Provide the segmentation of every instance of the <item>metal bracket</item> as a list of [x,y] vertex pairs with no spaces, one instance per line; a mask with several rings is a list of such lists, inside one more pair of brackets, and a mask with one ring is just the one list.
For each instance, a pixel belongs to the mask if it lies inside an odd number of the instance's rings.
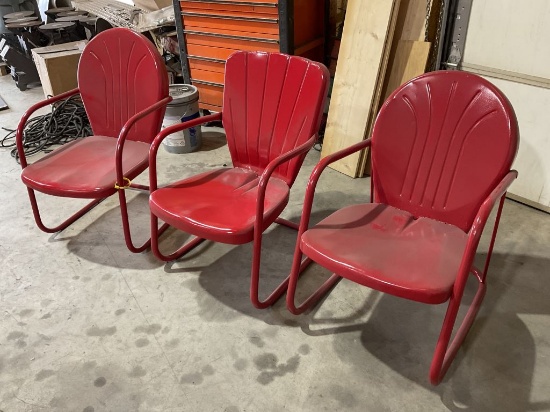
[[464,50],[465,42],[470,16],[473,0],[455,0],[454,8],[451,9],[455,11],[450,16],[453,20],[450,47],[448,54],[447,61],[444,63],[448,70],[458,70],[464,54]]

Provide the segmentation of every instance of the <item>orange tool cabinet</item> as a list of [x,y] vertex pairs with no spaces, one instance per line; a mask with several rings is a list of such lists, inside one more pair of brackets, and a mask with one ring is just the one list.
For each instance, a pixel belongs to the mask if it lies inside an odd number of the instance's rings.
[[325,56],[325,42],[328,18],[329,0],[173,0],[175,12],[177,32],[184,82],[193,84],[199,89],[200,97],[199,104],[201,108],[219,112],[222,105],[225,61],[230,54],[237,50],[280,52],[306,57],[323,63]]

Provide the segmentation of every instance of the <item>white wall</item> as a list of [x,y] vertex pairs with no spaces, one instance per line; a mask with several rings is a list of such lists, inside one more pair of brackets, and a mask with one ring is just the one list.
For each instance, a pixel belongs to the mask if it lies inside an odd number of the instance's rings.
[[[516,73],[550,79],[550,0],[530,0],[526,1],[508,0],[473,0],[463,57],[465,68],[469,64],[489,67]],[[514,167],[519,171],[519,178],[512,186],[510,193],[541,209],[550,211],[550,89],[491,77],[486,77],[505,93],[513,105],[517,115],[521,134],[520,148]]]

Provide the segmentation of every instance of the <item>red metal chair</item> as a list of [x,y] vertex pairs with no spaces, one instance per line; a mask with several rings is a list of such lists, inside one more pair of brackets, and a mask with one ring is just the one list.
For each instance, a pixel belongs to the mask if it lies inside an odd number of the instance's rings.
[[[313,171],[309,181],[287,295],[287,306],[292,313],[299,314],[312,306],[342,277],[385,293],[428,304],[449,303],[430,369],[430,382],[435,385],[441,381],[477,314],[486,290],[486,276],[507,188],[517,176],[517,172],[510,169],[518,148],[518,127],[513,109],[504,95],[494,86],[478,76],[456,71],[428,73],[411,81],[392,94],[383,106],[377,118],[372,138],[322,159]],[[371,202],[344,207],[308,230],[315,188],[321,173],[330,163],[370,146],[372,151]],[[335,273],[318,290],[298,306],[294,303],[299,274],[312,260]],[[489,250],[483,271],[474,267],[473,262],[482,232],[492,209],[498,201],[499,205]],[[479,283],[475,297],[464,320],[449,347],[450,340],[467,279],[471,272]]]
[[[278,217],[288,202],[290,189],[297,175],[305,156],[316,140],[327,92],[329,74],[324,66],[299,57],[273,53],[239,51],[231,55],[226,64],[223,112],[165,128],[155,139],[150,151],[150,199],[152,242],[151,246],[155,256],[164,261],[174,260],[188,252],[206,239],[229,244],[242,244],[254,241],[251,281],[251,300],[256,307],[264,308],[274,303],[286,290],[288,278],[262,302],[258,295],[262,232],[274,222],[296,229],[298,225]],[[156,160],[157,151],[163,139],[169,134],[213,120],[222,120],[225,130],[233,167],[214,170],[157,189]],[[158,249],[158,218],[170,225],[196,237],[173,253],[165,255]]]
[[[133,252],[139,252],[149,247],[150,241],[137,248],[132,243],[124,188],[147,189],[147,187],[130,182],[147,168],[149,145],[160,129],[166,104],[170,102],[167,73],[163,61],[152,43],[143,36],[124,28],[114,28],[99,34],[85,46],[78,67],[78,88],[35,104],[23,116],[17,128],[16,140],[19,157],[23,169],[21,177],[27,188],[36,223],[41,230],[51,233],[63,230],[103,200],[118,191],[125,239],[128,248]],[[32,164],[28,165],[23,148],[23,130],[30,115],[38,109],[78,93],[79,92],[95,135],[74,141],[59,148]],[[48,227],[42,222],[34,190],[50,195],[75,198],[95,199],[62,223],[54,227]]]

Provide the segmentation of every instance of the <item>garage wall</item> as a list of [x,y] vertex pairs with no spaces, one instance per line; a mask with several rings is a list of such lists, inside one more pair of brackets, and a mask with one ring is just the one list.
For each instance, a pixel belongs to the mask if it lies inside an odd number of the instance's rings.
[[506,94],[515,108],[520,127],[521,139],[519,152],[514,166],[519,172],[519,177],[510,190],[511,197],[546,211],[550,211],[550,0],[530,0],[526,3],[515,0],[473,0],[463,57],[463,69],[482,74]]

